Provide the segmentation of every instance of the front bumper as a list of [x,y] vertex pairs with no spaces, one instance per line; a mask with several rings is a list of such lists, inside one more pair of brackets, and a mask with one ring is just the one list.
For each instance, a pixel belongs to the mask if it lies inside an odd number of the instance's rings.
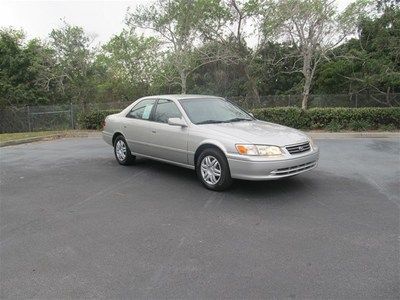
[[272,180],[292,176],[314,169],[317,165],[319,157],[319,149],[314,150],[300,155],[293,155],[290,157],[275,159],[269,159],[258,157],[245,157],[237,155],[228,155],[228,161],[232,178],[250,180]]

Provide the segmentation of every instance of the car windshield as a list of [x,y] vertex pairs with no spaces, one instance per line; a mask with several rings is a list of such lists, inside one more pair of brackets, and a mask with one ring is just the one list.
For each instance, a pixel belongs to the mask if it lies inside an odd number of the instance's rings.
[[198,98],[194,99],[183,99],[179,101],[192,123],[197,124],[202,124],[223,123],[245,121],[250,121],[254,119],[247,113],[235,105],[228,101],[221,98]]

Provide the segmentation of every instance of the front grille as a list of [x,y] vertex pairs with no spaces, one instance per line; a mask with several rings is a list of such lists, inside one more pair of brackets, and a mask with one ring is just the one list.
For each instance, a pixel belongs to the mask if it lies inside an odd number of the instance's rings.
[[308,142],[304,143],[291,146],[287,146],[286,148],[289,153],[292,154],[296,154],[309,151],[311,149],[310,147],[310,143]]
[[288,175],[296,173],[310,169],[316,166],[316,161],[312,161],[314,162],[311,162],[299,165],[286,168],[277,169],[277,170],[271,172],[271,174],[276,175]]

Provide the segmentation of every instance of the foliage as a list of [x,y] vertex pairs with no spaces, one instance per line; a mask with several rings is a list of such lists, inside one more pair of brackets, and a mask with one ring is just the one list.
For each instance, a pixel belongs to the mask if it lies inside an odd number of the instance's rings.
[[86,111],[81,112],[78,116],[78,124],[79,128],[84,129],[101,129],[104,124],[105,116],[119,112],[121,111],[117,110],[95,110],[93,111]]
[[337,132],[343,129],[344,128],[343,124],[342,124],[335,120],[333,120],[328,124],[327,124],[325,128],[326,128],[326,130],[333,132]]
[[84,31],[81,27],[75,26],[65,23],[64,26],[58,29],[53,29],[50,35],[50,47],[54,50],[56,62],[53,75],[48,81],[57,80],[61,94],[73,102],[87,104],[90,98],[94,96],[93,73],[93,64],[92,64],[94,53],[90,47],[91,43],[91,39]]
[[133,30],[139,27],[145,29],[151,30],[157,34],[157,38],[163,41],[164,45],[168,46],[167,65],[167,69],[175,72],[165,72],[167,81],[180,84],[182,93],[187,93],[187,78],[193,71],[203,64],[215,59],[206,54],[205,61],[196,65],[196,57],[202,53],[198,52],[196,46],[199,42],[200,29],[204,24],[211,25],[216,25],[216,21],[219,16],[224,14],[218,0],[195,0],[191,1],[183,0],[160,0],[147,6],[141,6],[132,12],[128,12],[126,19],[128,26]]
[[46,103],[46,96],[44,92],[34,84],[38,71],[35,65],[42,59],[36,55],[42,46],[38,40],[31,40],[28,44],[23,44],[24,39],[24,35],[21,31],[17,31],[12,29],[4,29],[0,31],[0,107],[15,105],[22,105],[30,102],[34,99],[36,103]]
[[289,107],[283,108],[266,108],[253,110],[255,117],[259,119],[291,127],[303,129],[325,129],[333,131],[338,131],[343,129],[350,130],[373,130],[378,129],[382,126],[388,126],[394,128],[400,129],[400,108],[312,108],[306,111],[297,108]]
[[362,0],[348,6],[341,14],[337,9],[334,1],[328,0],[278,0],[268,2],[265,12],[269,17],[265,17],[264,28],[266,34],[278,39],[282,39],[293,47],[292,56],[298,58],[292,66],[291,71],[301,73],[303,77],[303,92],[302,109],[307,109],[309,96],[316,69],[321,61],[329,51],[341,43],[346,37],[354,32],[356,21],[367,2]]
[[[257,119],[279,124],[295,128],[310,130],[319,129],[323,129],[332,131],[349,130],[359,131],[380,129],[387,130],[400,129],[400,108],[312,108],[306,111],[292,107],[282,107],[278,108],[269,108],[255,109],[251,111]],[[78,120],[78,124],[81,129],[100,129],[103,125],[105,117],[108,115],[119,112],[119,110],[96,110],[80,113]]]
[[153,37],[138,36],[125,30],[118,35],[115,35],[107,44],[103,45],[101,52],[97,55],[95,63],[98,69],[103,71],[100,76],[102,81],[101,90],[108,92],[112,98],[111,101],[125,101],[141,97],[150,93],[150,86],[157,74],[159,59],[157,51],[159,45],[159,41]]
[[225,1],[220,1],[221,10],[227,13],[219,15],[217,26],[212,26],[206,23],[201,29],[202,34],[206,39],[205,49],[217,49],[217,51],[212,52],[217,59],[216,60],[229,68],[234,68],[236,73],[241,77],[237,82],[245,95],[249,102],[256,105],[260,105],[260,96],[259,91],[261,83],[257,80],[258,62],[260,56],[260,52],[266,40],[262,33],[262,21],[266,16],[262,13],[263,9],[261,0],[227,0]]
[[[397,0],[379,0],[372,6],[368,6],[370,0],[356,0],[341,13],[336,10],[332,1],[322,0],[283,0],[279,1],[247,0],[155,0],[155,2],[128,12],[126,16],[126,27],[107,42],[97,47],[93,47],[93,38],[80,27],[65,23],[51,31],[47,39],[27,39],[22,31],[9,28],[0,29],[0,108],[44,104],[63,104],[76,103],[88,108],[92,102],[132,101],[142,96],[152,94],[188,93],[211,94],[244,99],[247,107],[259,107],[264,95],[290,95],[303,93],[304,97],[310,94],[347,94],[349,99],[354,94],[362,93],[381,106],[396,106],[396,94],[400,93],[400,9]],[[349,40],[345,40],[349,33],[353,37]],[[357,123],[354,127],[363,127]]]
[[[375,19],[368,17],[363,18],[359,24],[360,40],[353,39],[335,50],[331,60],[322,66],[318,72],[316,83],[316,90],[320,93],[330,93],[339,90],[346,90],[352,93],[357,93],[361,92],[382,94],[387,96],[383,103],[389,106],[394,105],[390,101],[390,93],[400,93],[400,9],[395,9],[387,8],[382,15]],[[382,102],[382,100],[374,99],[378,102]]]

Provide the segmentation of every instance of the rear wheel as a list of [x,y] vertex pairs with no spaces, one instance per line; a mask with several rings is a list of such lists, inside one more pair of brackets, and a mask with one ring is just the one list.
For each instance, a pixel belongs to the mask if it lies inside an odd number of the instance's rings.
[[125,139],[122,135],[118,135],[120,136],[117,136],[114,142],[114,151],[116,159],[120,165],[129,165],[133,163],[136,157],[132,155],[127,143]]
[[197,175],[199,179],[205,187],[211,190],[220,191],[227,189],[231,185],[233,181],[231,177],[228,163],[226,158],[224,154],[219,150],[214,148],[210,148],[203,151],[198,158],[196,165],[196,169]]

